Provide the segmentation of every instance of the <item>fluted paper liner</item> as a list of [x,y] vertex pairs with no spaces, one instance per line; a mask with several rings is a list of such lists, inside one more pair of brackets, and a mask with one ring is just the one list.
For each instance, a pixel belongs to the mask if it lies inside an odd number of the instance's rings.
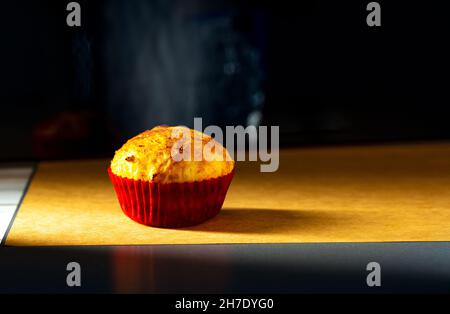
[[135,180],[121,177],[116,175],[108,167],[108,172],[113,185],[120,205],[124,213],[133,220],[139,223],[150,226],[168,228],[174,228],[185,227],[199,224],[217,215],[222,207],[228,189],[234,174],[234,171],[224,176],[206,180],[190,182],[176,183],[161,183],[142,180]]

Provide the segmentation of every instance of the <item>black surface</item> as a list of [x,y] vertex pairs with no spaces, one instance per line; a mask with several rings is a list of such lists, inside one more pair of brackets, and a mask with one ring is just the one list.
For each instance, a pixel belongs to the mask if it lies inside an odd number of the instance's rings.
[[[317,244],[264,244],[242,245],[186,245],[63,247],[22,248],[0,247],[0,292],[62,292],[66,293],[97,292],[187,293],[372,293],[450,293],[450,242],[430,242],[426,243],[361,243]],[[82,287],[66,287],[66,264],[73,261],[81,263]],[[381,265],[381,287],[366,287],[366,264],[374,261]]]

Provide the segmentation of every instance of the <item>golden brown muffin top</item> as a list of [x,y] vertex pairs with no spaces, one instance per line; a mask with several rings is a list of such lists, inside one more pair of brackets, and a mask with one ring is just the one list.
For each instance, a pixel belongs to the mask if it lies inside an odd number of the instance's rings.
[[234,162],[225,148],[211,137],[201,132],[183,127],[158,126],[140,134],[129,140],[116,152],[111,164],[111,169],[114,174],[126,178],[164,183],[179,182],[189,182],[215,178],[228,174],[234,169]]

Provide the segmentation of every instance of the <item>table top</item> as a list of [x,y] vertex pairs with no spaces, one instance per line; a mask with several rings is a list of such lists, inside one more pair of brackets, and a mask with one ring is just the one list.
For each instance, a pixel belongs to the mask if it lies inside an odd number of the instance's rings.
[[[0,247],[0,292],[126,292],[177,293],[295,293],[303,292],[340,293],[346,292],[383,293],[448,293],[450,277],[450,243],[439,236],[438,241],[357,243],[336,243],[237,244],[106,246],[77,246]],[[298,203],[308,201],[312,208],[315,198],[331,209],[339,196],[347,196],[335,204],[342,207],[346,204],[352,208],[363,205],[366,196],[370,203],[389,208],[421,208],[429,217],[447,212],[448,183],[449,145],[443,144],[356,147],[310,148],[283,151],[280,172],[269,177],[279,177],[271,183],[286,181],[302,188],[298,193],[277,191],[290,199],[299,197]],[[238,164],[239,174],[233,188],[244,185],[246,189],[228,199],[225,208],[233,208],[246,198],[250,208],[257,208],[257,204],[275,196],[273,192],[264,196],[263,201],[256,198],[268,183],[258,179],[258,164]],[[8,200],[9,207],[14,208],[20,200],[30,169],[23,166],[0,170],[0,179],[8,178],[2,184],[3,200]],[[74,260],[81,265],[83,277],[82,287],[72,288],[66,286],[66,264]],[[382,267],[382,287],[368,287],[366,283],[366,264],[377,261]],[[416,229],[422,237],[424,229],[432,230],[433,224],[423,215],[423,227]],[[280,198],[276,208],[295,208],[293,204]],[[64,167],[65,163],[48,163],[49,168]],[[102,165],[106,161],[83,161],[92,165]],[[367,210],[367,215],[377,217],[382,214]],[[405,223],[411,222],[411,213],[406,213]],[[390,219],[385,219],[385,225],[396,226]],[[382,192],[386,198],[373,201]],[[69,178],[72,172],[57,176]],[[39,243],[47,237],[38,234]],[[29,241],[29,237],[22,234],[20,239]],[[440,226],[449,226],[445,220]]]
[[130,220],[121,211],[106,172],[108,160],[89,160],[40,163],[6,240],[6,245],[17,246],[171,244],[259,243],[399,242],[418,241],[450,241],[450,147],[447,143],[429,144],[334,147],[287,149],[281,151],[279,171],[272,173],[260,173],[259,162],[238,162],[235,176],[220,214],[206,223],[194,227],[178,229],[161,229],[142,226]]

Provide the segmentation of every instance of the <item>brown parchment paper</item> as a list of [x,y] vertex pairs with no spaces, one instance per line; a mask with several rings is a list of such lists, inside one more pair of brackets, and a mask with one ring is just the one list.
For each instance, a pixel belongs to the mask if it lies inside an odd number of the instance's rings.
[[40,164],[7,238],[6,245],[15,246],[160,244],[249,243],[338,242],[427,241],[450,241],[450,145],[444,143],[430,144],[291,149],[281,151],[280,169],[274,173],[260,173],[258,162],[238,162],[236,174],[229,191],[222,211],[217,217],[201,225],[183,229],[160,229],[143,226],[132,221],[122,213],[107,175],[108,160],[96,160],[61,162],[44,162]]

